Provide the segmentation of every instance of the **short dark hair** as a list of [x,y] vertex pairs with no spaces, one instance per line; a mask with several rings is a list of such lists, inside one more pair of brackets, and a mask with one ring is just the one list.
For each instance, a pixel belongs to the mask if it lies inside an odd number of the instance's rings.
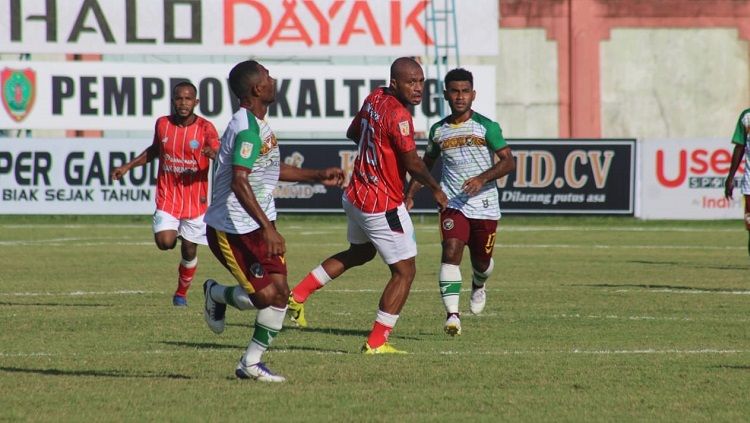
[[260,64],[254,60],[248,60],[236,64],[229,73],[229,84],[232,91],[237,98],[242,99],[246,97],[251,87],[250,82],[253,76],[257,74],[260,68]]
[[175,84],[173,88],[172,89],[172,95],[174,96],[175,93],[178,88],[187,87],[191,88],[197,96],[197,88],[192,82],[188,81],[182,81],[176,84]]
[[449,71],[446,75],[444,79],[444,86],[447,87],[449,82],[456,81],[468,81],[473,89],[473,76],[471,72],[463,68],[456,68]]

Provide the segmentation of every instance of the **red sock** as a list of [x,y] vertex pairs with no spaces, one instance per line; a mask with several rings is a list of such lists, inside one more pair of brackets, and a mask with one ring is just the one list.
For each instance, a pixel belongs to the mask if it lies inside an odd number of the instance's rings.
[[178,273],[179,275],[177,289],[175,293],[176,296],[185,297],[187,296],[187,292],[191,285],[194,276],[197,269],[197,265],[191,268],[187,268],[181,263],[178,268]]
[[389,335],[392,330],[392,327],[388,327],[381,323],[376,321],[373,326],[372,330],[368,338],[367,343],[372,349],[377,348],[383,345],[388,339]]
[[299,303],[304,303],[309,296],[315,291],[325,286],[314,276],[313,272],[309,272],[303,280],[299,282],[292,290],[293,299]]

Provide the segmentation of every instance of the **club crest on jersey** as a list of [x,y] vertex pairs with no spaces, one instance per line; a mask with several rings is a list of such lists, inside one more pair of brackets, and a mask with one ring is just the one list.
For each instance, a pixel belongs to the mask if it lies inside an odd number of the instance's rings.
[[455,225],[453,219],[449,218],[447,218],[442,221],[442,228],[447,231],[453,229]]
[[0,73],[0,81],[3,105],[11,118],[17,122],[22,121],[29,113],[34,103],[36,87],[36,78],[35,71],[29,68],[21,70],[19,69],[4,68]]
[[264,270],[260,263],[253,263],[250,268],[250,271],[252,275],[256,278],[262,278],[264,275]]
[[401,135],[406,136],[410,135],[410,129],[409,122],[407,121],[401,121],[403,122],[399,122],[399,127]]
[[161,143],[164,144],[166,144],[168,141],[168,137],[165,137],[161,139]]
[[251,155],[253,151],[253,144],[248,142],[243,142],[241,146],[240,152],[240,156],[245,159],[249,158]]
[[189,145],[191,149],[195,149],[199,148],[200,144],[199,140],[193,139],[189,141]]

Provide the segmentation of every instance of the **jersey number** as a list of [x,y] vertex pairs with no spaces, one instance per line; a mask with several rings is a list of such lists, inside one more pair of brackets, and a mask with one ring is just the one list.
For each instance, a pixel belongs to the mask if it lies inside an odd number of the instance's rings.
[[496,237],[496,233],[491,233],[493,234],[489,234],[485,247],[485,252],[488,254],[492,252],[494,245]]
[[368,119],[362,119],[359,143],[360,150],[359,154],[362,156],[366,163],[370,164],[372,166],[377,166],[378,162],[375,149],[376,149],[373,139],[374,129],[369,124]]

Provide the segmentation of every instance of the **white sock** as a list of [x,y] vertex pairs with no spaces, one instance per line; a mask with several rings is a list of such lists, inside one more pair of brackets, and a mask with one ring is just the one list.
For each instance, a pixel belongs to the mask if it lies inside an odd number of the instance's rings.
[[444,304],[447,313],[459,313],[459,302],[462,279],[459,266],[445,263],[441,263],[439,278],[439,283],[442,300]]
[[325,286],[324,285],[332,280],[331,278],[326,272],[321,264],[311,271],[310,273],[312,273],[315,278],[320,284],[321,286]]
[[196,267],[198,262],[198,258],[197,256],[192,260],[188,261],[184,259],[181,259],[181,264],[184,268],[189,269]]
[[489,265],[487,269],[483,271],[478,271],[477,269],[473,268],[472,282],[474,286],[480,287],[484,286],[485,283],[491,274],[494,268],[494,261],[491,257]]
[[243,357],[243,362],[247,365],[251,365],[260,362],[263,354],[268,348],[275,337],[282,328],[283,323],[286,313],[287,307],[281,308],[270,306],[258,311],[255,323],[255,331]]

